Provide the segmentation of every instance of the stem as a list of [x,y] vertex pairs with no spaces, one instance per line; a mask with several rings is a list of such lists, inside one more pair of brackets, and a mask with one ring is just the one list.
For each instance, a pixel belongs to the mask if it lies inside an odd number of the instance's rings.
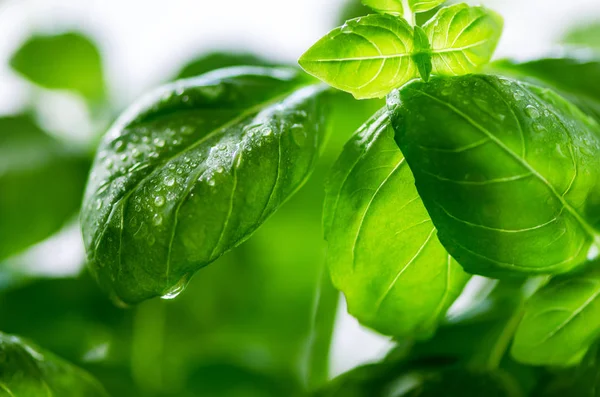
[[315,305],[312,322],[311,331],[308,342],[306,364],[306,385],[309,390],[314,390],[326,382],[329,377],[329,363],[330,351],[339,299],[339,294],[332,284],[327,270],[324,265],[320,276],[320,280],[315,299]]
[[131,359],[132,375],[139,388],[149,395],[155,395],[162,391],[163,387],[163,367],[164,333],[166,322],[166,302],[155,299],[142,304],[134,310],[136,310],[133,321]]
[[416,18],[415,14],[411,8],[409,3],[408,0],[402,0],[402,4],[404,9],[404,18],[408,23],[411,26],[415,26],[416,22]]

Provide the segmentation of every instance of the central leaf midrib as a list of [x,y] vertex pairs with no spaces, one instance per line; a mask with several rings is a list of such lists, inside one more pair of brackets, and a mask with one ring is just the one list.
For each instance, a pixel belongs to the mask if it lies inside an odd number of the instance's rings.
[[594,228],[583,219],[580,215],[555,189],[545,178],[524,159],[522,159],[495,136],[474,120],[462,112],[451,104],[425,92],[417,89],[412,89],[449,108],[467,121],[492,140],[497,146],[503,150],[524,167],[533,173],[535,177],[545,184],[552,193],[578,222],[586,232],[594,241],[598,239],[599,235],[596,233]]

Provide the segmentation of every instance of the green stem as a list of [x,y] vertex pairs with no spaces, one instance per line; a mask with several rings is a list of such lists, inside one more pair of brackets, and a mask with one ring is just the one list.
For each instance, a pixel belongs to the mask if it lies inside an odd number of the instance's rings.
[[408,0],[402,0],[402,4],[404,9],[404,18],[408,23],[411,27],[416,25],[416,16],[412,9],[411,8]]
[[164,334],[166,322],[166,302],[156,299],[142,303],[144,304],[137,306],[133,321],[131,359],[132,375],[139,388],[149,395],[159,394],[163,388],[164,373],[163,372]]
[[315,305],[310,336],[308,341],[306,365],[306,385],[309,390],[313,390],[324,384],[329,379],[329,363],[330,351],[339,299],[339,293],[332,284],[327,269],[324,267],[321,272],[319,286],[316,293]]

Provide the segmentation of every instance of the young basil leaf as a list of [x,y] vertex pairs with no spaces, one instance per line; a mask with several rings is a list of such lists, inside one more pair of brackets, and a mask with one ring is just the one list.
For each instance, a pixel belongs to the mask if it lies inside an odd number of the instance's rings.
[[402,0],[362,0],[362,3],[366,6],[381,14],[388,14],[402,17],[404,13],[404,9]]
[[123,302],[134,303],[158,295],[173,296],[181,290],[191,275],[246,239],[292,194],[304,183],[316,160],[324,139],[323,115],[326,93],[322,86],[307,86],[304,76],[291,69],[233,68],[210,73],[199,78],[176,82],[151,95],[125,113],[105,136],[97,154],[86,192],[82,217],[83,234],[91,268],[102,285]]
[[597,267],[598,263],[592,263],[588,269],[577,273],[555,278],[550,283],[533,295],[527,304],[524,316],[517,330],[512,349],[512,356],[521,362],[533,365],[551,365],[562,366],[580,358],[600,334],[600,271]]
[[413,30],[403,19],[387,15],[374,14],[348,21],[342,27],[336,28],[312,46],[299,60],[299,64],[310,74],[338,89],[352,93],[357,99],[383,97],[392,90],[417,77],[419,73],[411,56],[413,52]]
[[600,221],[600,126],[577,108],[550,90],[497,77],[472,75],[453,78],[439,78],[427,83],[414,83],[389,96],[388,101],[396,134],[396,140],[413,171],[419,193],[437,229],[440,240],[452,255],[468,272],[499,277],[532,274],[555,274],[568,271],[586,261],[586,256],[596,256]]
[[17,337],[0,333],[0,395],[14,397],[52,396],[77,397],[109,397],[101,385],[86,372],[47,352],[43,351],[36,346],[26,343]]
[[[349,312],[364,324],[388,335],[414,335],[425,338],[434,331],[450,305],[461,292],[469,277],[451,257],[437,240],[436,231],[416,191],[412,174],[395,142],[387,113],[383,108],[358,131],[345,147],[332,172],[327,187],[324,211],[325,236],[328,243],[327,263],[335,286],[345,293]],[[421,297],[417,300],[413,299],[417,293]]]
[[105,84],[101,57],[98,49],[90,39],[78,33],[71,32],[52,36],[44,36],[36,35],[29,38],[13,56],[10,62],[12,68],[34,83],[49,89],[70,90],[82,95],[86,99],[94,101],[101,99],[105,96]]
[[587,48],[591,48],[596,50],[600,50],[600,24],[597,20],[590,23],[584,24],[578,24],[567,32],[561,40],[562,43],[568,45]]
[[433,73],[440,75],[459,75],[474,72],[490,60],[501,36],[503,25],[503,18],[496,13],[484,7],[472,7],[465,4],[458,4],[442,8],[434,17],[423,26],[431,44],[432,54]]
[[40,129],[28,114],[0,118],[0,261],[23,250],[55,233],[76,214],[81,202],[87,173],[89,169],[89,159],[72,152],[69,148]]
[[426,34],[422,28],[418,26],[415,26],[414,31],[414,53],[412,56],[421,77],[426,82],[429,80],[432,70],[431,46]]

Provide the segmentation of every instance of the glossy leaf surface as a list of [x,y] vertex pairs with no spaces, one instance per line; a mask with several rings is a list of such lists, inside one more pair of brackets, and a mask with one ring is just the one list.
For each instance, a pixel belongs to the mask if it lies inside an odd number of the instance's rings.
[[503,25],[502,17],[487,8],[481,7],[471,7],[465,4],[458,4],[443,8],[429,21],[423,27],[431,44],[432,52],[433,74],[442,75],[458,75],[470,73],[476,71],[484,64],[490,60],[501,36]]
[[518,328],[512,349],[513,356],[521,362],[533,365],[561,366],[576,363],[600,334],[600,271],[597,267],[597,263],[593,263],[590,268],[578,273],[555,278],[547,285],[539,291],[528,301],[524,316]]
[[235,68],[217,71],[199,78],[177,82],[151,95],[129,110],[109,131],[100,147],[88,185],[82,217],[84,240],[93,272],[114,297],[128,303],[134,303],[158,295],[176,295],[192,274],[244,240],[304,182],[312,169],[322,144],[325,131],[322,118],[326,94],[322,86],[307,86],[304,78],[291,69]]
[[350,313],[363,323],[384,334],[426,336],[432,333],[450,305],[459,294],[469,278],[438,241],[435,229],[415,188],[412,174],[395,142],[387,112],[383,109],[364,125],[348,143],[333,169],[327,185],[324,213],[325,232],[328,243],[328,265],[335,286],[345,294]]
[[105,94],[105,85],[101,57],[99,51],[90,39],[78,33],[66,33],[52,36],[35,35],[29,38],[13,56],[10,62],[12,68],[34,83],[48,89],[71,90],[90,100],[102,99]]
[[418,71],[411,57],[413,50],[413,30],[403,19],[387,15],[374,14],[348,21],[341,27],[334,29],[310,48],[299,60],[299,64],[309,73],[334,87],[352,93],[357,99],[383,97],[393,89],[418,76]]
[[431,80],[430,84],[414,83],[391,95],[388,100],[396,133],[396,140],[414,173],[418,190],[437,229],[440,240],[452,255],[468,272],[499,277],[541,273],[555,274],[567,271],[583,263],[588,255],[595,256],[600,219],[600,127],[593,119],[550,90],[492,76],[464,76]]
[[20,115],[0,118],[0,260],[19,252],[57,232],[61,227],[75,215],[80,203],[89,166],[88,160],[73,152],[63,144],[41,130],[28,115]]
[[508,59],[496,61],[489,65],[489,70],[495,73],[506,74],[523,79],[527,79],[544,84],[556,89],[583,110],[600,120],[600,56],[583,56],[574,54],[563,57],[544,58],[521,62]]
[[65,397],[108,397],[101,385],[88,374],[57,357],[41,350],[36,346],[27,343],[15,336],[0,334],[0,395],[8,397],[58,396]]

